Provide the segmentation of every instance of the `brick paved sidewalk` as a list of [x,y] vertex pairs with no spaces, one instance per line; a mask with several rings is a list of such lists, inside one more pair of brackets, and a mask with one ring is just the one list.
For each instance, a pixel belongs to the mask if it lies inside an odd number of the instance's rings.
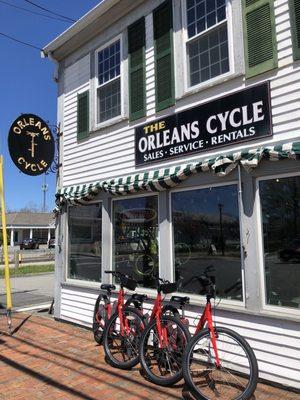
[[[95,345],[90,331],[64,323],[57,322],[50,318],[39,314],[16,314],[13,318],[13,325],[16,332],[11,337],[7,335],[6,317],[0,315],[0,400],[52,400],[61,399],[65,400],[74,399],[99,400],[124,399],[129,400],[192,399],[181,383],[171,389],[158,387],[144,380],[140,374],[138,367],[130,371],[124,371],[112,368],[105,363],[102,348]],[[300,400],[300,394],[287,391],[265,385],[260,384],[251,400]]]

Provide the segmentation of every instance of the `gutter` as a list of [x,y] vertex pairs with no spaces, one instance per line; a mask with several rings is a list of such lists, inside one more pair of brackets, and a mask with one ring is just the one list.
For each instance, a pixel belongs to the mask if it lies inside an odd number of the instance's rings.
[[76,35],[78,34],[94,21],[111,8],[122,0],[103,0],[96,6],[83,16],[66,30],[52,41],[43,47],[42,54],[43,52],[43,57],[47,57],[51,53],[55,52],[58,48],[63,46],[65,44]]

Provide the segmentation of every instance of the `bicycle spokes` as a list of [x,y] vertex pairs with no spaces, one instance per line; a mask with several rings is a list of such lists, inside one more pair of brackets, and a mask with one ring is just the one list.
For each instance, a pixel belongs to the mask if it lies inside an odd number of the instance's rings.
[[217,362],[209,333],[202,335],[192,348],[192,352],[189,361],[190,365],[189,368],[191,378],[198,391],[205,397],[209,399],[218,399],[223,398],[234,399],[239,397],[246,389],[249,384],[251,373],[250,361],[246,351],[238,340],[231,336],[224,333],[219,333],[216,341],[220,363],[220,366],[217,366]]
[[185,344],[186,344],[186,338],[184,333],[177,324],[171,321],[163,321],[161,325],[161,335],[159,335],[157,325],[154,325],[152,329],[148,333],[146,340],[145,356],[147,364],[153,374],[162,377],[177,375],[182,370],[182,356]]
[[120,319],[116,318],[113,325],[110,328],[108,334],[108,339],[110,351],[111,356],[115,359],[120,362],[126,362],[138,356],[139,352],[139,348],[140,338],[142,332],[141,327],[141,321],[133,316],[123,315],[123,321],[121,322],[125,324],[125,329],[121,329]]

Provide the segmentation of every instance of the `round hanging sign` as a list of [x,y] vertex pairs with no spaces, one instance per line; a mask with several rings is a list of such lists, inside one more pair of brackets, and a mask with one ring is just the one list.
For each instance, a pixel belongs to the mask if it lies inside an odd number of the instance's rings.
[[46,172],[53,162],[55,150],[54,139],[50,129],[46,123],[39,117],[33,114],[23,114],[14,121],[9,130],[8,143],[9,150],[12,160],[19,170],[28,175],[32,175],[33,176],[42,174]]

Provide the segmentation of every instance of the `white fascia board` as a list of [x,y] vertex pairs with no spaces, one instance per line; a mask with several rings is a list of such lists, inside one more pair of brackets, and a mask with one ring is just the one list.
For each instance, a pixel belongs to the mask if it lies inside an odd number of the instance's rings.
[[119,2],[121,0],[104,0],[101,2],[87,13],[52,41],[43,47],[42,52],[42,57],[46,56],[50,53],[52,53],[60,47],[64,45],[65,43],[76,35],[80,34],[81,31],[107,11],[109,9]]

